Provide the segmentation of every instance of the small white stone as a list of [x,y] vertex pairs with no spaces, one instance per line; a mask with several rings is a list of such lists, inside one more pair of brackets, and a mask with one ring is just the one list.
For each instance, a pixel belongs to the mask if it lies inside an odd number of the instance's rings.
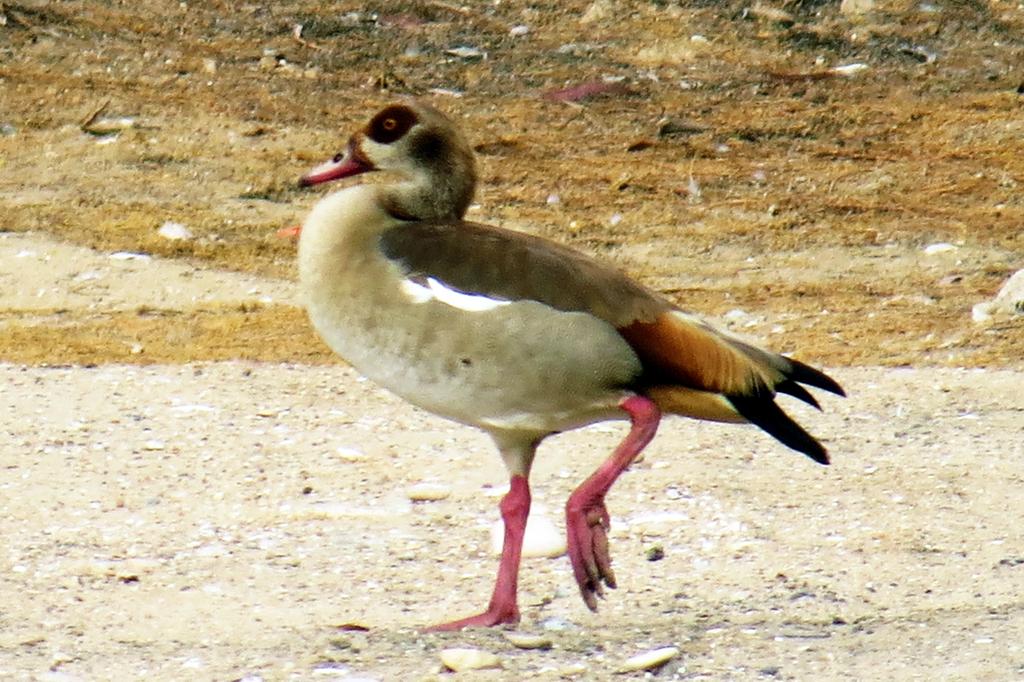
[[152,260],[150,256],[146,254],[126,252],[115,252],[108,257],[113,260],[128,261],[140,261],[144,262]]
[[518,25],[511,28],[509,33],[513,36],[520,37],[529,34],[530,30],[528,26],[524,25]]
[[514,646],[521,649],[531,650],[540,649],[545,650],[551,648],[552,644],[551,639],[542,635],[517,631],[513,631],[504,633],[505,638]]
[[557,675],[560,677],[573,677],[587,673],[588,669],[583,663],[574,663],[557,670]]
[[104,273],[96,270],[89,270],[77,274],[74,278],[74,282],[84,282],[98,280],[103,278]]
[[856,16],[865,14],[872,11],[875,5],[875,0],[842,0],[840,4],[840,12],[845,15],[850,16]]
[[868,64],[860,63],[853,63],[849,64],[834,67],[830,70],[834,73],[844,76],[853,76],[869,68]]
[[[566,541],[564,535],[549,517],[540,510],[533,510],[528,519],[523,542],[522,557],[545,557],[552,558],[562,556],[566,551]],[[492,524],[490,535],[491,550],[494,555],[500,555],[502,550],[504,538],[504,523],[499,520]]]
[[610,18],[615,13],[615,8],[610,0],[595,0],[583,13],[579,20],[581,24],[586,24],[603,21]]
[[972,311],[972,317],[977,322],[985,321],[994,316],[1011,316],[1024,314],[1024,268],[1013,274],[1004,284],[993,300],[975,305]]
[[460,98],[464,96],[464,92],[449,88],[430,88],[428,92],[438,95],[455,98]]
[[674,646],[669,646],[656,649],[636,655],[626,660],[622,665],[620,669],[621,672],[634,672],[644,670],[651,670],[665,664],[679,653],[679,649]]
[[407,497],[413,501],[437,501],[445,499],[450,496],[451,492],[450,487],[442,483],[430,482],[419,482],[408,487],[406,491]]
[[451,648],[441,650],[439,654],[442,664],[448,669],[454,672],[501,667],[501,660],[494,654],[480,649],[470,648]]
[[993,306],[991,302],[983,302],[974,305],[972,308],[972,320],[977,323],[988,322],[992,317]]
[[460,46],[445,50],[445,53],[450,55],[464,59],[478,59],[486,57],[486,53],[477,48],[469,46]]
[[161,441],[156,439],[146,441],[143,446],[145,450],[150,451],[157,451],[165,449],[165,444]]
[[343,446],[339,446],[336,450],[337,455],[343,460],[349,462],[358,462],[365,461],[369,459],[368,455],[364,452],[356,448]]
[[166,239],[175,240],[187,240],[193,238],[193,233],[183,224],[171,221],[166,221],[158,230],[158,234]]
[[923,251],[927,255],[932,255],[954,251],[959,247],[949,243],[935,243],[925,247]]
[[737,308],[729,311],[723,315],[723,319],[728,322],[738,323],[747,321],[750,317],[749,313]]

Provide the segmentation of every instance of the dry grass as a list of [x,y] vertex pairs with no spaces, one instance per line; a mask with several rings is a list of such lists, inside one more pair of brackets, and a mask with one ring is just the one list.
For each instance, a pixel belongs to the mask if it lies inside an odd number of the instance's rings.
[[[1017,365],[1024,338],[1021,324],[974,329],[968,311],[1019,266],[1024,249],[1024,156],[1020,155],[1024,11],[1009,3],[964,3],[935,15],[884,1],[868,17],[843,17],[835,2],[785,3],[790,19],[746,12],[746,3],[611,3],[609,13],[580,24],[591,3],[505,2],[495,7],[423,1],[373,4],[290,2],[262,6],[54,3],[42,9],[5,2],[8,24],[0,29],[5,120],[19,131],[1,139],[3,229],[42,231],[98,249],[140,251],[277,276],[292,275],[292,246],[273,238],[274,230],[297,221],[316,197],[294,188],[294,179],[312,163],[339,150],[350,128],[383,102],[406,93],[430,97],[467,123],[481,152],[480,218],[530,229],[614,260],[694,310],[716,314],[740,305],[786,320],[830,310],[826,323],[815,317],[770,342],[830,364],[910,364]],[[22,320],[16,310],[0,338],[0,358],[26,362],[180,361],[234,357],[321,361],[304,324],[296,310],[233,311],[203,309],[158,316],[88,315]],[[749,287],[732,278],[744,260],[718,258],[724,247],[738,254],[793,256],[811,249],[831,251],[827,262],[807,264],[818,285]],[[984,256],[952,267],[960,284],[949,287],[932,270],[879,267],[845,272],[842,263],[895,250],[909,254],[934,241],[952,241]],[[542,92],[605,77],[622,77],[629,88],[573,105],[545,100]],[[133,116],[136,125],[109,145],[79,130],[80,123],[104,101],[111,116]],[[154,234],[165,219],[185,223],[199,236],[191,242],[168,243]],[[704,254],[715,263],[681,288],[689,262]],[[852,77],[828,75],[825,68],[858,61],[870,69]],[[443,51],[468,44],[487,52],[486,59],[464,60]],[[687,123],[687,133],[659,136],[664,119]],[[140,337],[147,352],[125,356],[122,339]],[[637,250],[672,255],[653,263],[629,255]],[[160,336],[188,335],[188,344],[160,344]],[[461,98],[429,94],[433,87],[461,91]],[[519,23],[531,27],[525,39],[508,34]]]

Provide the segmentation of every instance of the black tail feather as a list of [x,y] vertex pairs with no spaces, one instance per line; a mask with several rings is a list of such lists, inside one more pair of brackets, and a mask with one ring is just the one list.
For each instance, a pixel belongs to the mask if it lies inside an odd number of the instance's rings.
[[[789,447],[806,455],[822,465],[830,463],[827,452],[818,441],[793,420],[775,403],[771,394],[766,392],[760,392],[754,395],[732,395],[726,396],[737,412],[751,423],[759,427]],[[827,380],[830,385],[836,387],[838,393],[842,395],[842,389],[825,375],[818,373]],[[828,386],[807,382],[828,390],[833,390]]]
[[[792,368],[786,373],[789,380],[819,388],[841,396],[846,396],[845,392],[839,384],[823,372],[799,361],[786,357]],[[778,390],[796,395],[779,387]],[[795,396],[804,400],[800,395]]]
[[822,408],[816,399],[802,386],[791,379],[786,379],[775,386],[775,390],[793,396],[814,407],[820,411]]

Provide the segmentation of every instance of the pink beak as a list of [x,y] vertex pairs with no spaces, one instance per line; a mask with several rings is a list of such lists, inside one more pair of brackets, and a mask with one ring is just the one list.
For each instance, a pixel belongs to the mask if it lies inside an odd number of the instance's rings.
[[306,187],[360,174],[369,171],[375,170],[374,166],[357,152],[354,144],[350,141],[345,154],[339,154],[329,161],[319,165],[301,178],[299,182],[300,186]]

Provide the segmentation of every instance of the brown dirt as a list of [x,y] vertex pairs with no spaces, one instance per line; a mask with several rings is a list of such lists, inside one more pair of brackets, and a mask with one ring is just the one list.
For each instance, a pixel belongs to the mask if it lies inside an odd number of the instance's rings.
[[[673,642],[684,651],[661,675],[691,679],[1016,679],[1024,668],[1020,533],[1013,503],[1020,485],[1024,327],[1019,318],[975,326],[970,311],[1024,264],[1024,9],[1014,2],[878,3],[865,15],[843,15],[837,2],[559,2],[115,3],[22,1],[0,3],[0,232],[0,302],[8,442],[0,467],[0,529],[11,550],[0,599],[0,677],[54,679],[299,678],[354,675],[386,680],[432,677],[439,647],[468,642],[503,652],[506,668],[479,679],[605,678],[635,650]],[[379,105],[405,94],[425,97],[464,121],[479,152],[482,182],[472,218],[536,232],[612,261],[684,306],[811,362],[834,368],[856,398],[806,419],[816,433],[832,434],[838,464],[824,474],[756,454],[771,450],[765,439],[707,425],[672,426],[659,440],[668,469],[645,464],[625,484],[612,513],[628,519],[683,505],[690,519],[650,533],[626,529],[616,539],[616,560],[633,579],[592,619],[569,588],[564,562],[532,562],[541,583],[527,589],[527,627],[554,615],[568,622],[549,654],[519,654],[494,634],[419,637],[410,627],[463,612],[479,603],[493,567],[472,535],[495,499],[476,499],[489,468],[468,463],[489,445],[456,426],[439,425],[354,379],[311,333],[290,289],[295,248],[274,233],[298,221],[321,194],[297,189],[296,177],[341,148],[349,132]],[[455,466],[466,473],[448,502],[393,516],[307,509],[303,504],[364,504],[411,480],[444,476]],[[547,465],[552,508],[611,444],[611,434],[588,431],[562,441],[591,459]],[[623,84],[581,102],[555,102],[543,93],[613,77]],[[218,403],[209,420],[194,420],[151,386],[188,386],[183,401]],[[375,454],[368,462],[340,466],[334,453],[349,438]],[[195,238],[172,242],[156,233],[167,220],[187,225]],[[110,252],[150,254],[150,265],[111,265]],[[372,634],[338,634],[336,624],[365,620]],[[665,544],[665,562],[642,561],[653,540]],[[855,62],[869,68],[847,77],[827,69]],[[477,47],[485,57],[462,59],[444,50]],[[940,241],[956,248],[928,256],[923,247]],[[394,544],[366,539],[367,527]]]

